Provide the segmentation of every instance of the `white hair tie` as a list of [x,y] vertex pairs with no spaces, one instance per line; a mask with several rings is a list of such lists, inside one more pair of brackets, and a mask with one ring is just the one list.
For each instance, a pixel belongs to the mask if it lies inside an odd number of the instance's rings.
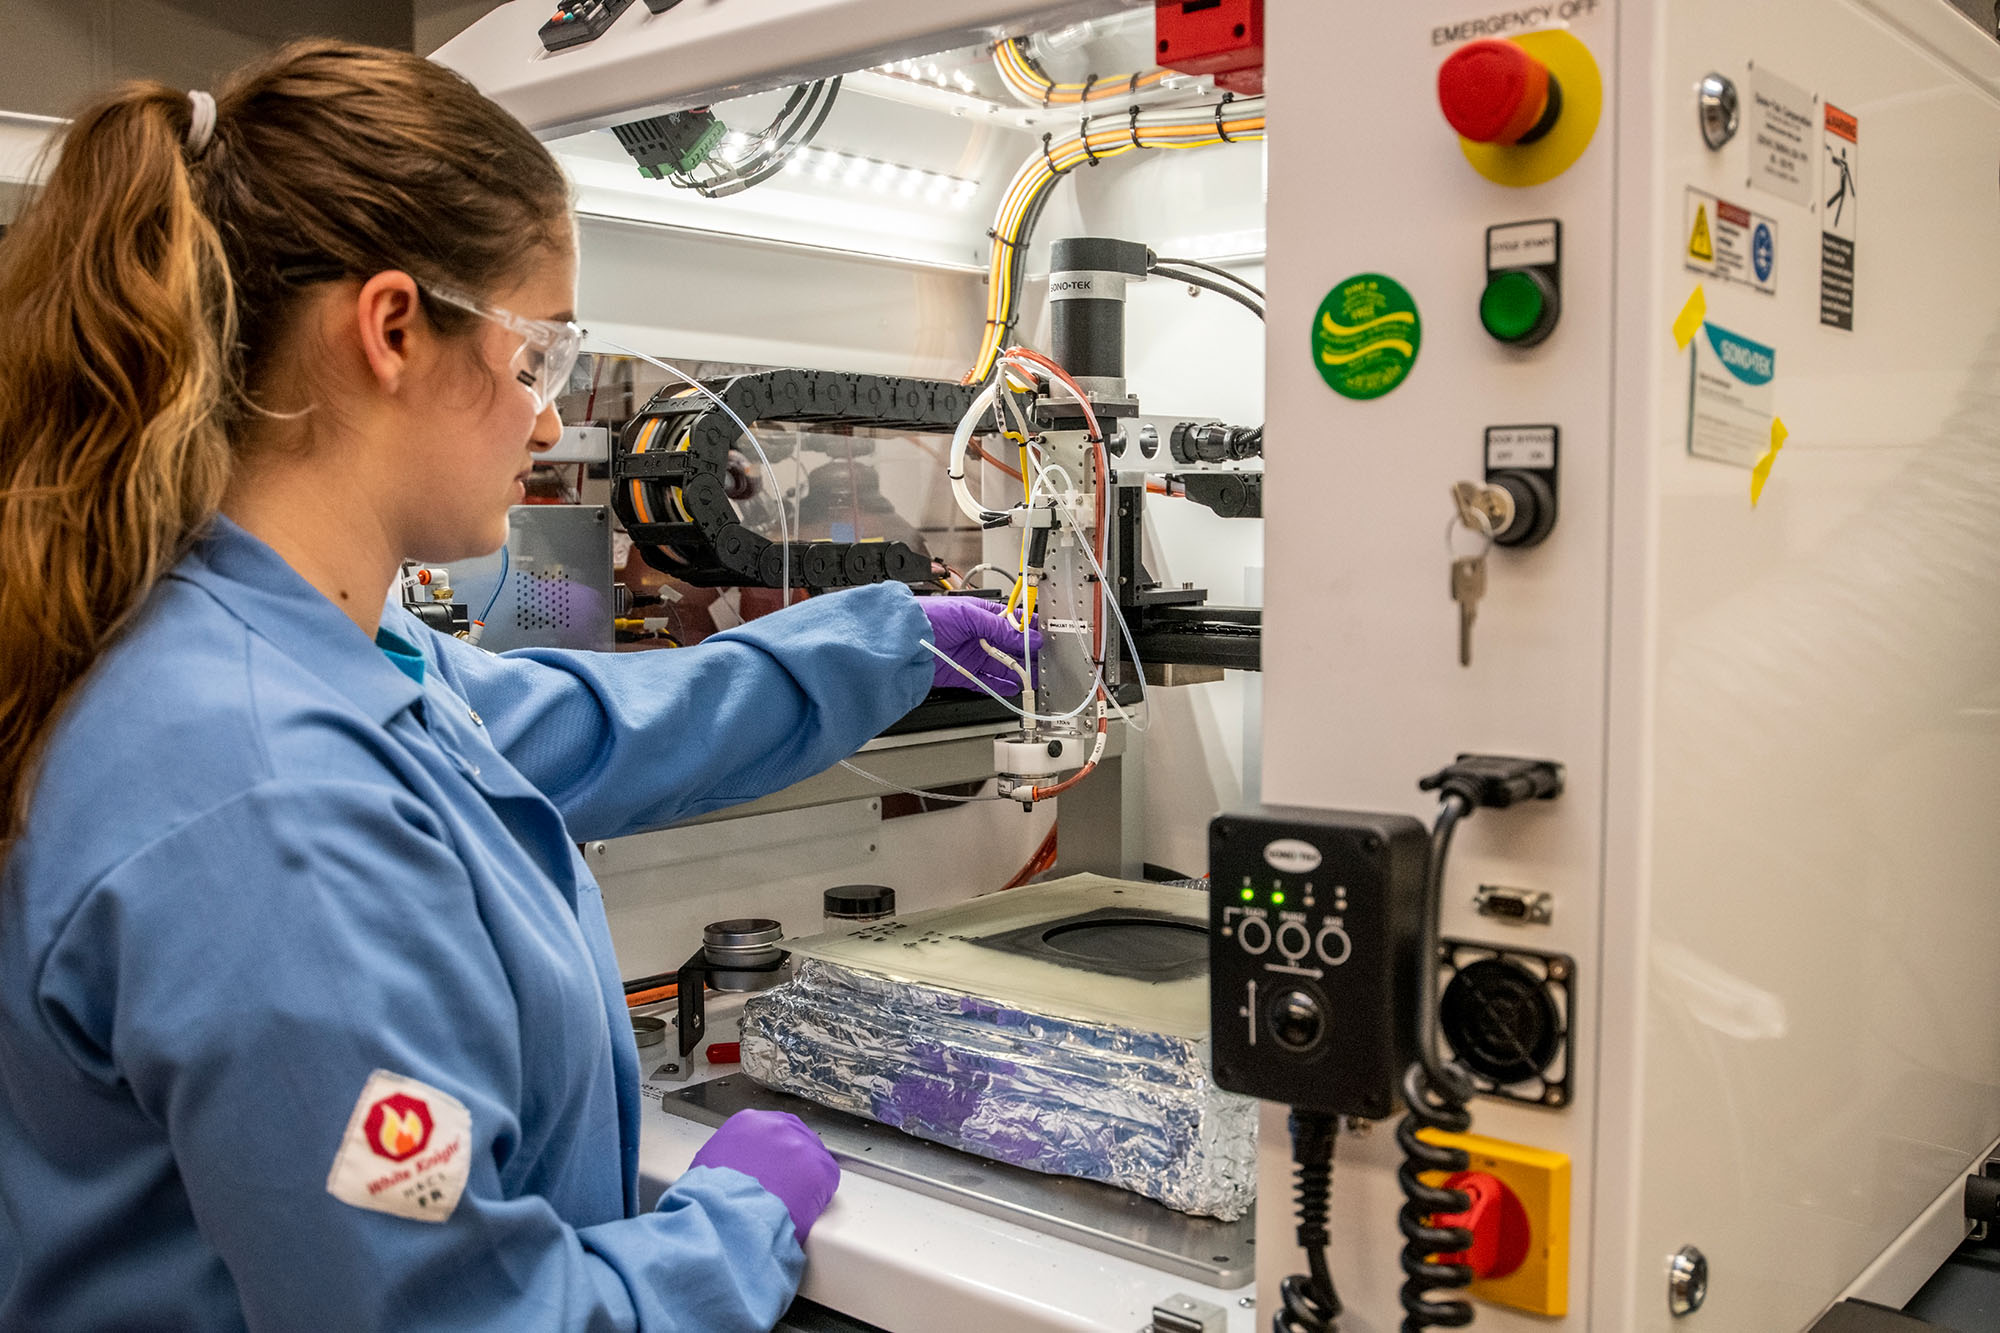
[[190,91],[188,96],[192,109],[191,119],[186,138],[186,146],[190,156],[199,157],[211,144],[216,124],[216,104],[211,94],[205,91]]

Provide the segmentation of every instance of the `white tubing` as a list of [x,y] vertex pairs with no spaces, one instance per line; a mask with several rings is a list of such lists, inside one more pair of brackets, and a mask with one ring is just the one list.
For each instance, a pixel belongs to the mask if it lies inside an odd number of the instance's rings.
[[948,475],[955,499],[969,519],[982,527],[1004,516],[986,508],[974,498],[967,483],[965,461],[968,448],[978,420],[993,405],[1001,381],[996,376],[992,383],[982,390],[955,430],[948,459]]

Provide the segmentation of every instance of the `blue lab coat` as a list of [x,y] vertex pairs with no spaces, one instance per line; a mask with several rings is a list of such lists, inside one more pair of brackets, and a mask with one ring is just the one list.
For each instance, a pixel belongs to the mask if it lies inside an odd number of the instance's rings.
[[[0,898],[0,1329],[685,1330],[713,1333],[769,1328],[793,1296],[805,1262],[784,1204],[735,1170],[692,1169],[648,1213],[638,1211],[639,1070],[600,894],[574,844],[655,827],[767,793],[829,766],[921,700],[932,681],[927,622],[908,590],[892,583],[825,597],[678,651],[612,656],[532,649],[496,656],[432,632],[392,605],[383,626],[422,650],[421,684],[255,537],[223,519],[155,592],[75,696],[53,734],[27,831],[8,855]],[[450,1216],[432,1222],[356,1206],[329,1193],[329,1171],[375,1070],[417,1080],[470,1110],[469,1176]]]

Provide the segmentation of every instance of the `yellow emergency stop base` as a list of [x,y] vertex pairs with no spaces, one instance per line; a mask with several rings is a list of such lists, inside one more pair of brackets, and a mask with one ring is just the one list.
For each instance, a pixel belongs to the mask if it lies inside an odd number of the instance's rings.
[[1487,144],[1460,138],[1461,149],[1471,166],[1488,179],[1511,188],[1545,184],[1574,165],[1589,145],[1602,115],[1603,88],[1599,68],[1587,47],[1566,30],[1550,29],[1507,38],[1543,63],[1561,88],[1562,104],[1555,124],[1544,137],[1529,145]]
[[[1434,1145],[1461,1149],[1470,1155],[1469,1170],[1488,1173],[1506,1184],[1520,1200],[1530,1222],[1532,1243],[1521,1267],[1505,1277],[1472,1282],[1466,1293],[1480,1300],[1547,1316],[1566,1315],[1570,1224],[1570,1157],[1565,1154],[1472,1134],[1452,1134],[1427,1129],[1419,1131],[1419,1138]],[[1422,1175],[1427,1183],[1442,1184],[1446,1173],[1433,1172]]]

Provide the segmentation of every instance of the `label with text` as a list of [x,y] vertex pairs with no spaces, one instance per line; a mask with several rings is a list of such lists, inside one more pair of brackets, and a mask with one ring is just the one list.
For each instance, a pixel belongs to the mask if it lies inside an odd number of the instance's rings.
[[1775,349],[1708,322],[1695,339],[1687,446],[1690,455],[1750,469],[1768,449],[1774,401]]
[[327,1193],[353,1206],[420,1221],[443,1222],[453,1213],[469,1179],[472,1149],[470,1112],[457,1098],[417,1080],[378,1069],[367,1080],[351,1114],[327,1179]]
[[1487,269],[1493,271],[1551,265],[1559,261],[1559,224],[1550,219],[1491,227],[1487,234]]
[[1432,47],[1455,45],[1483,38],[1502,37],[1548,27],[1557,23],[1568,23],[1593,15],[1600,9],[1610,9],[1609,0],[1551,0],[1551,2],[1519,6],[1456,22],[1432,26],[1429,30]]
[[1778,226],[1774,219],[1691,187],[1686,190],[1683,255],[1685,266],[1697,272],[1773,294],[1776,290]]
[[1813,203],[1813,134],[1817,121],[1814,95],[1765,69],[1752,70],[1751,99],[1747,117],[1749,133],[1749,183],[1802,207]]
[[1490,471],[1506,469],[1547,469],[1555,467],[1557,428],[1553,425],[1531,426],[1490,427],[1486,432],[1486,468]]

